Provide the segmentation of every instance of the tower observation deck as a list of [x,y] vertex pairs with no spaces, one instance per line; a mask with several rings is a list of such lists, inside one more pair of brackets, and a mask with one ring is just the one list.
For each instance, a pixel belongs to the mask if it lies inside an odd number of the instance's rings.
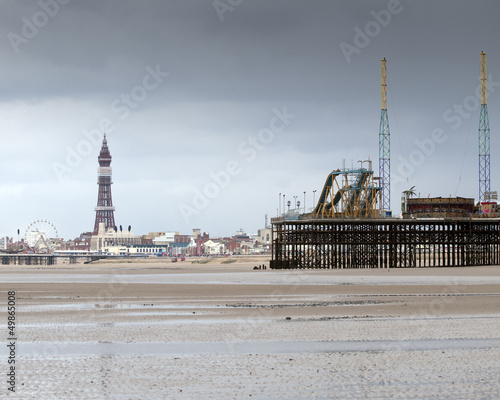
[[96,215],[94,227],[94,234],[98,233],[99,223],[104,223],[106,229],[115,227],[114,212],[115,208],[112,202],[111,186],[112,182],[112,169],[110,165],[112,160],[107,143],[106,135],[104,134],[101,150],[98,159],[99,164],[98,171],[98,195],[97,206],[95,207]]

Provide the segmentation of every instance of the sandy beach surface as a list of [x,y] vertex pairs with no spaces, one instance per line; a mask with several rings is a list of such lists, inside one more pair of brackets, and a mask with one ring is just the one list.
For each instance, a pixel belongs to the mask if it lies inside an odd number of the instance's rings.
[[[89,264],[70,264],[60,261],[55,266],[1,266],[0,280],[4,301],[4,332],[0,351],[4,378],[0,398],[11,399],[384,399],[500,399],[500,267],[432,268],[385,270],[253,270],[254,265],[268,265],[268,257],[244,257],[200,259],[174,263],[161,259],[100,261]],[[15,394],[7,390],[8,357],[7,302],[9,291],[15,291],[16,347]]]

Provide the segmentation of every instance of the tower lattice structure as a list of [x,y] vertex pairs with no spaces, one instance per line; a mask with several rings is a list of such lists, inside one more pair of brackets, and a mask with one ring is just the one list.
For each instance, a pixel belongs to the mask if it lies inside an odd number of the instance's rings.
[[487,85],[486,62],[486,53],[481,51],[481,104],[479,126],[479,201],[484,201],[489,199],[490,185],[490,132],[489,119],[487,105]]
[[98,196],[97,205],[95,208],[96,213],[94,229],[94,234],[98,233],[99,223],[104,223],[106,229],[115,227],[114,212],[115,208],[112,202],[111,186],[112,182],[112,169],[110,165],[112,158],[109,151],[105,133],[102,144],[102,145],[98,159],[99,164],[98,171]]
[[385,58],[381,60],[381,115],[379,131],[379,175],[381,180],[382,192],[380,207],[382,211],[386,210],[387,211],[391,209],[390,200],[390,134],[387,110],[387,69],[386,60]]

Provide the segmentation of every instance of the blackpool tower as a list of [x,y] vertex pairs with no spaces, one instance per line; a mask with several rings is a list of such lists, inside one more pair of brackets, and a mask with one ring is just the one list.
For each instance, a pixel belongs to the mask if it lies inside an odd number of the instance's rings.
[[115,227],[114,212],[115,208],[113,208],[111,190],[112,179],[111,157],[107,143],[106,136],[105,133],[100,153],[98,157],[99,166],[98,171],[98,197],[97,206],[95,207],[96,215],[94,229],[94,234],[98,234],[99,223],[104,223],[106,229]]

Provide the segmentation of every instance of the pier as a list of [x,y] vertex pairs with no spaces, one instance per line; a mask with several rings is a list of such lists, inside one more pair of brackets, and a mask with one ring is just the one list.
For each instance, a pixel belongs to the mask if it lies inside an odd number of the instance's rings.
[[52,265],[56,264],[57,257],[51,254],[0,254],[2,265]]
[[273,228],[273,247],[270,267],[274,269],[319,268],[332,269],[355,268],[397,268],[420,267],[446,267],[492,265],[499,265],[499,219],[482,218],[456,219],[417,219],[413,220],[395,219],[353,219],[337,218],[323,219],[319,218],[290,220],[286,218],[275,218],[271,220]]
[[2,265],[56,265],[58,259],[67,259],[69,264],[76,264],[78,261],[83,259],[85,263],[87,263],[101,259],[106,258],[106,256],[100,255],[64,255],[42,254],[14,254],[0,253],[0,256]]

